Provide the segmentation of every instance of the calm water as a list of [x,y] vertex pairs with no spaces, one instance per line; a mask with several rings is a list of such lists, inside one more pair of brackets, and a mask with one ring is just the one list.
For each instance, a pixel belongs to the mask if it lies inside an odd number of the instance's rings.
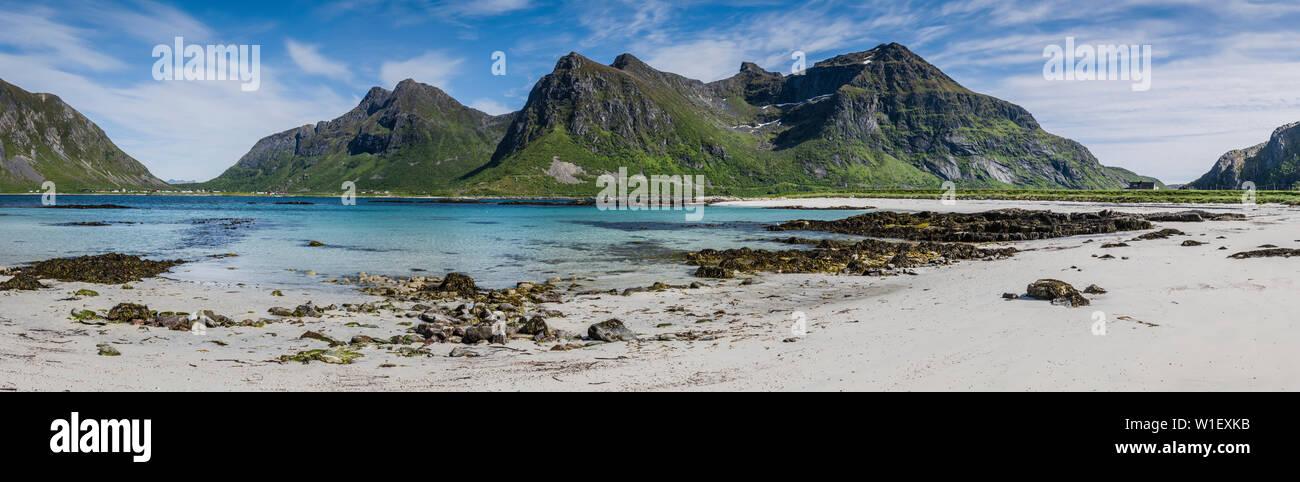
[[[654,280],[677,282],[688,279],[693,269],[681,263],[680,254],[691,250],[748,246],[756,248],[789,249],[788,245],[752,240],[795,234],[766,232],[762,226],[791,219],[839,219],[860,211],[779,210],[713,206],[704,208],[703,221],[687,221],[682,211],[602,211],[590,206],[581,207],[474,204],[385,203],[359,197],[355,206],[343,206],[338,198],[203,197],[189,196],[59,196],[59,204],[116,204],[135,208],[106,210],[40,209],[40,196],[0,196],[0,266],[57,257],[117,252],[193,261],[175,269],[171,277],[207,282],[320,287],[320,280],[365,271],[371,274],[406,275],[441,275],[452,270],[468,273],[486,287],[503,287],[519,281],[573,276],[594,278],[600,288],[639,286]],[[74,226],[72,222],[106,222],[110,226]],[[215,260],[207,256],[232,252],[239,256]],[[324,242],[328,247],[307,247],[310,240]],[[836,237],[819,233],[798,233],[805,237]],[[309,202],[313,205],[283,205],[276,202]],[[306,269],[320,273],[314,278],[301,273]]]

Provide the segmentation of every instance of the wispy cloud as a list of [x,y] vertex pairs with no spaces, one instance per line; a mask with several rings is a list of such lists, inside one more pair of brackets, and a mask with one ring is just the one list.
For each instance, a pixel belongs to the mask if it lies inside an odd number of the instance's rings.
[[341,80],[347,80],[352,76],[346,64],[329,59],[320,53],[317,46],[304,44],[288,39],[286,43],[287,52],[296,65],[305,72]]
[[428,51],[417,57],[405,60],[384,62],[380,68],[380,78],[384,86],[390,87],[405,79],[410,78],[420,82],[436,86],[450,93],[449,81],[464,61],[463,58],[455,57],[444,51]]

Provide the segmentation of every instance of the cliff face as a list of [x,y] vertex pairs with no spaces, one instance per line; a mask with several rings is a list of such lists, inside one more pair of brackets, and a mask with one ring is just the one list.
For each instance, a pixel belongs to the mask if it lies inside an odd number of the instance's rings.
[[355,108],[335,119],[284,131],[261,139],[231,168],[214,180],[198,185],[206,188],[223,190],[334,191],[345,181],[353,181],[362,189],[373,188],[418,190],[445,187],[459,176],[486,163],[503,134],[510,116],[492,116],[462,105],[438,88],[407,79],[399,83],[393,91],[374,86]]
[[140,163],[119,149],[98,126],[53,94],[31,93],[0,79],[0,189],[8,191],[25,191],[37,189],[46,181],[54,181],[59,191],[73,191],[81,189],[167,189],[167,184],[154,176]]
[[1201,189],[1240,189],[1243,183],[1248,181],[1256,183],[1257,189],[1300,189],[1300,121],[1277,128],[1272,134],[1267,142],[1248,148],[1230,151],[1219,158],[1207,173],[1198,179],[1188,184],[1186,188]]

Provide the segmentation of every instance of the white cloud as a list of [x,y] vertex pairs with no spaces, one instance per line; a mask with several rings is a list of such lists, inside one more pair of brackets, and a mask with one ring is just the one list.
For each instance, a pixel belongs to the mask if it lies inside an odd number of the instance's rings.
[[504,104],[496,100],[485,98],[481,98],[472,102],[469,106],[491,115],[499,115],[511,112],[515,110],[508,107]]
[[383,62],[380,68],[380,79],[385,87],[395,86],[400,81],[409,78],[424,83],[436,86],[449,93],[449,80],[458,70],[464,59],[451,56],[441,51],[428,51],[418,57],[402,61],[389,61]]
[[289,38],[286,42],[286,48],[290,57],[298,67],[305,72],[341,80],[349,80],[351,74],[346,64],[332,60],[319,53],[317,46],[299,43]]

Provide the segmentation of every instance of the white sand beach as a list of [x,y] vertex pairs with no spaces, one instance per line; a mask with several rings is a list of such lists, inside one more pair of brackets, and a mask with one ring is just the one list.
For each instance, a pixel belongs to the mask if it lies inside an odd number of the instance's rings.
[[[962,200],[949,207],[934,201],[879,199],[781,199],[724,203],[751,206],[873,206],[883,209],[973,212],[1012,207],[1061,211],[1168,211],[1192,208],[1246,213],[1249,220],[1155,224],[1182,230],[1189,235],[1130,243],[1129,247],[1101,249],[1103,243],[1130,239],[1142,231],[1014,243],[1022,251],[1011,258],[918,269],[917,274],[886,277],[767,274],[742,287],[740,279],[703,281],[706,287],[619,295],[566,295],[566,302],[546,305],[565,314],[548,320],[553,326],[584,334],[591,323],[617,317],[642,336],[644,341],[601,344],[567,351],[549,351],[550,345],[515,339],[504,346],[466,346],[482,357],[448,357],[452,344],[430,344],[434,357],[404,357],[383,348],[366,347],[351,365],[268,361],[300,350],[325,347],[321,341],[296,339],[308,329],[345,341],[357,333],[385,337],[403,333],[412,319],[392,315],[331,312],[324,317],[257,327],[209,328],[203,333],[115,324],[92,326],[70,320],[70,310],[105,309],[122,302],[143,303],[156,310],[185,311],[208,309],[238,319],[264,317],[269,307],[373,301],[376,297],[285,291],[284,297],[271,297],[267,288],[208,285],[159,277],[132,284],[134,288],[48,281],[46,290],[0,292],[0,391],[192,390],[365,390],[614,391],[635,390],[1002,391],[1233,390],[1288,391],[1300,388],[1300,297],[1300,258],[1229,259],[1227,255],[1267,245],[1300,249],[1300,208],[1279,206],[1152,205]],[[1081,289],[1095,283],[1109,292],[1091,297],[1091,306],[1071,308],[1031,299],[1003,300],[1002,293],[1024,294],[1027,284],[1042,278],[1061,279]],[[808,335],[794,338],[789,329],[794,311],[806,313]],[[697,341],[659,341],[657,335],[690,331],[709,334]],[[99,356],[97,344],[112,343],[121,356]],[[101,296],[68,300],[81,288],[97,290]],[[1106,334],[1094,335],[1095,312],[1106,320]],[[1208,243],[1201,246],[1181,246],[1187,238]]]

